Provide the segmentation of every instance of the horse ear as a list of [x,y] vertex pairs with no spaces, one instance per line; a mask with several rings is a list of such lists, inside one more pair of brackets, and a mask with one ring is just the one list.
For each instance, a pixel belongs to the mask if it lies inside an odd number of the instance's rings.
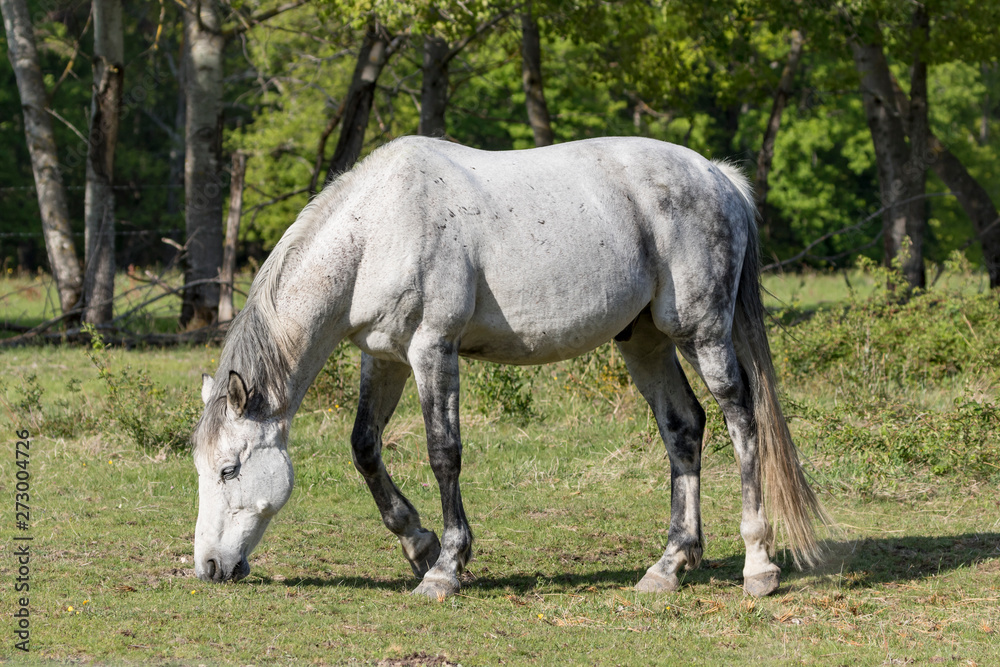
[[209,375],[204,373],[202,374],[203,382],[201,392],[201,396],[204,404],[207,405],[209,399],[214,385],[214,379]]
[[230,371],[227,398],[227,404],[230,411],[238,418],[244,417],[246,411],[248,399],[248,391],[245,383],[242,377],[235,371]]

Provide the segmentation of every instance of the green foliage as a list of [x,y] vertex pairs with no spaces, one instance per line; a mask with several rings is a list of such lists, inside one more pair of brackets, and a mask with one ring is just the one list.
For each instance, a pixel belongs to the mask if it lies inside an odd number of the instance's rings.
[[565,362],[562,375],[565,379],[564,386],[588,401],[593,401],[611,406],[620,405],[624,393],[631,385],[631,380],[623,359],[613,343],[607,343],[593,351]]
[[[898,272],[875,265],[871,260],[862,260],[858,265],[879,277],[880,289],[864,299],[856,298],[845,304],[820,311],[775,341],[775,356],[791,383],[823,377],[844,387],[844,391],[859,391],[867,398],[883,398],[893,391],[917,385],[940,382],[961,373],[982,372],[996,378],[1000,364],[1000,311],[997,294],[987,292],[969,295],[948,290],[920,292],[903,304],[891,298],[891,285],[904,284]],[[785,312],[778,315],[786,319],[792,314]]]
[[191,391],[178,392],[156,384],[145,369],[134,369],[129,364],[115,372],[113,357],[102,336],[93,326],[84,324],[83,331],[90,337],[91,345],[84,352],[98,372],[98,376],[104,385],[107,401],[107,412],[101,416],[101,426],[109,434],[122,435],[146,452],[155,452],[185,449],[190,443],[190,434],[202,408]]
[[471,392],[478,400],[477,410],[486,416],[508,419],[524,425],[540,416],[535,409],[531,389],[535,371],[529,368],[497,364],[486,362],[469,362],[470,373],[465,377]]
[[359,355],[357,349],[344,340],[335,349],[308,390],[303,403],[303,410],[310,411],[331,412],[354,406],[358,394],[358,377]]
[[807,419],[812,422],[819,448],[833,457],[833,467],[852,476],[854,483],[861,492],[870,492],[876,486],[896,486],[896,481],[922,468],[935,475],[961,475],[973,479],[1000,480],[1000,406],[993,402],[983,402],[966,397],[957,400],[952,408],[943,412],[923,410],[911,404],[888,407],[872,406],[862,413],[855,406],[844,404],[825,412],[805,409]]
[[37,373],[30,373],[24,376],[16,375],[18,382],[11,387],[5,380],[0,379],[0,403],[4,408],[13,423],[31,426],[35,432],[43,431],[55,437],[73,438],[92,430],[97,422],[94,409],[80,395],[80,382],[72,378],[64,385],[64,392],[68,396],[60,396],[46,405],[43,401],[45,390],[41,385]]
[[37,374],[32,373],[18,379],[21,381],[13,388],[9,386],[5,380],[0,379],[0,399],[13,422],[18,423],[29,424],[37,430],[43,418],[43,410],[41,401],[44,391],[38,384]]

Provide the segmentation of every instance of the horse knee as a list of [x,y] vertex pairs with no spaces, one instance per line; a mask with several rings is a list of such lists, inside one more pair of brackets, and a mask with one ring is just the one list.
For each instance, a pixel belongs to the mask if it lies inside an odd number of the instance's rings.
[[354,464],[359,473],[366,477],[370,477],[378,473],[382,465],[379,436],[370,429],[355,429],[351,436],[352,458]]

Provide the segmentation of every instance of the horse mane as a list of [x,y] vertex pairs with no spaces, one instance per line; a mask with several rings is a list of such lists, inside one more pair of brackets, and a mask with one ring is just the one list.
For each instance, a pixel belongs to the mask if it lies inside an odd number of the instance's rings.
[[275,246],[253,281],[244,307],[233,320],[225,338],[213,387],[203,413],[193,432],[193,439],[198,449],[208,454],[214,452],[218,433],[225,419],[229,371],[236,371],[243,379],[249,391],[248,414],[262,420],[284,413],[288,407],[287,380],[299,346],[277,314],[277,293],[283,272],[290,266],[296,254],[315,233],[318,226],[324,224],[347,195],[350,185],[360,174],[369,170],[372,156],[386,153],[380,148],[354,169],[339,176],[314,197],[303,209]]

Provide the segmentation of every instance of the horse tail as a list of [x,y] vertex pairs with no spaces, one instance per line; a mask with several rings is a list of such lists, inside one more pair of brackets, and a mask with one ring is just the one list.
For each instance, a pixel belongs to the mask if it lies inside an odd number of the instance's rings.
[[764,502],[769,514],[780,521],[790,544],[794,562],[798,568],[815,566],[822,561],[822,552],[816,538],[812,520],[813,515],[826,526],[830,524],[829,518],[807,481],[780,406],[775,372],[764,322],[765,312],[761,298],[759,244],[757,228],[757,210],[750,185],[745,176],[732,166],[717,163],[739,192],[741,213],[746,220],[748,238],[737,295],[734,318],[733,337],[739,363],[749,380],[758,448],[758,461],[764,486]]

